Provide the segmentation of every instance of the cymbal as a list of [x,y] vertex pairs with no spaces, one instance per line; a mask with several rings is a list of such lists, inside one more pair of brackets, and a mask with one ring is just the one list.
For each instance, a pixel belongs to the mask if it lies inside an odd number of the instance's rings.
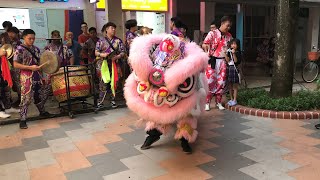
[[59,62],[56,54],[50,51],[47,50],[43,52],[40,58],[40,64],[42,71],[48,74],[52,74],[58,71],[59,69]]
[[6,55],[7,59],[10,59],[13,55],[14,54],[12,45],[10,44],[5,44],[0,48],[8,53]]

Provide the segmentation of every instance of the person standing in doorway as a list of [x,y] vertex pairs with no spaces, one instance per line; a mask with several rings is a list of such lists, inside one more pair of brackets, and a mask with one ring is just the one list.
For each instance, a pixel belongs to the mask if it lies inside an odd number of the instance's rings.
[[[88,26],[86,22],[82,22],[81,25],[81,29],[83,33],[82,34],[78,36],[78,43],[83,47],[85,42],[90,38],[90,36],[88,32]],[[83,51],[82,50],[81,55],[82,59],[84,64],[88,64],[88,54]]]
[[223,16],[221,20],[221,26],[217,29],[213,31],[210,31],[204,41],[203,45],[203,49],[209,54],[210,58],[208,66],[206,71],[206,75],[208,82],[209,88],[209,92],[207,96],[207,102],[205,110],[210,111],[210,103],[213,96],[215,97],[216,106],[221,110],[225,109],[222,104],[222,97],[226,83],[227,75],[227,66],[225,58],[225,55],[227,51],[228,42],[232,39],[232,35],[229,33],[230,27],[231,29],[232,22],[231,18],[227,16]]

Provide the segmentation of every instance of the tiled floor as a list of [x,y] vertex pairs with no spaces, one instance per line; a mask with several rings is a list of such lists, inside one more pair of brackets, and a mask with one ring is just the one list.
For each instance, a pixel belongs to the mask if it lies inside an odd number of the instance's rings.
[[[245,78],[247,83],[248,88],[265,87],[263,88],[269,89],[271,84],[271,77],[259,74],[260,73],[256,74],[257,71],[261,70],[256,68],[254,69],[248,69],[245,72],[250,74],[246,74]],[[303,82],[301,75],[301,73],[297,71],[295,74],[295,78],[293,87],[293,91],[304,90],[308,89],[312,90],[316,89],[316,84],[314,83],[297,83],[297,81],[299,82]],[[60,114],[60,110],[59,110],[57,101],[56,101],[55,97],[51,96],[47,101],[45,105],[47,111],[51,113],[58,114]],[[38,110],[36,108],[32,103],[28,112],[28,117],[37,118],[39,114]],[[14,112],[10,118],[2,119],[0,117],[0,124],[3,122],[12,120],[19,119],[19,114]],[[118,105],[125,105],[125,102],[121,96],[117,96],[117,101]],[[105,103],[106,107],[110,107],[110,103],[108,101],[109,97],[107,96]],[[12,93],[13,99],[14,100],[16,100],[16,93]],[[92,98],[87,98],[88,102],[92,102]],[[81,110],[82,106],[78,106],[80,107],[73,108],[76,109]],[[66,124],[66,128],[73,128],[72,127],[68,127]],[[255,72],[253,74],[249,73],[251,72]],[[33,132],[36,133],[40,133],[38,132]]]
[[106,179],[117,180],[127,179],[142,180],[146,179],[165,180],[176,179],[197,180],[206,179],[229,180],[251,180],[255,179],[268,180],[320,180],[320,131],[313,128],[317,121],[303,121],[264,119],[251,116],[244,116],[234,112],[213,110],[203,114],[199,121],[199,137],[197,142],[192,145],[195,152],[191,155],[182,154],[178,141],[172,140],[173,133],[163,138],[150,149],[142,151],[140,147],[144,140],[145,134],[144,130],[135,127],[135,123],[138,117],[125,108],[101,112],[97,114],[86,114],[78,116],[73,120],[66,117],[30,122],[28,130],[19,130],[16,124],[4,126],[0,126],[0,180],[63,180],[67,179],[74,180],[101,180]]

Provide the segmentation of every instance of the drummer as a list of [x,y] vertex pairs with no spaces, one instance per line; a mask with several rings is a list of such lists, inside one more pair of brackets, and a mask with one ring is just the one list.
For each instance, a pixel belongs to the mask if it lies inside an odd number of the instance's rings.
[[22,34],[24,40],[23,44],[19,45],[15,51],[14,58],[13,57],[14,63],[14,67],[20,69],[21,94],[20,115],[20,129],[27,129],[28,127],[26,122],[27,116],[28,107],[31,103],[33,99],[36,106],[40,113],[40,116],[47,117],[53,117],[50,113],[46,112],[44,106],[50,92],[48,86],[42,83],[41,79],[41,75],[39,63],[40,55],[40,49],[33,45],[35,40],[35,32],[30,29],[25,29]]
[[112,65],[115,64],[118,66],[118,60],[119,60],[125,56],[125,47],[122,41],[122,40],[115,36],[116,30],[116,26],[113,22],[109,22],[103,26],[102,31],[104,38],[99,40],[96,45],[95,56],[101,59],[97,62],[97,74],[99,78],[100,83],[99,84],[100,93],[99,96],[99,105],[101,106],[105,97],[106,91],[110,92],[112,97],[111,104],[113,108],[117,107],[116,103],[115,102],[115,90],[118,79],[116,78],[119,74],[114,74],[115,79],[110,80],[114,82],[114,87],[111,87],[111,83],[109,83],[105,84],[102,79],[101,72],[101,68],[103,60],[107,58],[109,54],[116,50],[117,51],[118,51],[117,55],[113,56],[112,59],[107,60],[110,73],[110,76],[112,76],[112,73],[118,73],[117,68],[114,68],[115,72],[112,72]]
[[60,66],[61,67],[63,67],[67,65],[74,65],[74,56],[71,49],[67,48],[69,47],[65,45],[64,46],[60,35],[60,32],[56,30],[55,30],[51,32],[51,38],[53,39],[48,39],[52,41],[44,48],[44,50],[48,50],[55,53],[59,58]]

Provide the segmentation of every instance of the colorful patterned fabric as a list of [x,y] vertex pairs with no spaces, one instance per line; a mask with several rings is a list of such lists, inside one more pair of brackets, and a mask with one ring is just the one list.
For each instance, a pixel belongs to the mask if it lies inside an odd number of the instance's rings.
[[137,37],[138,36],[134,33],[130,31],[127,31],[126,34],[126,42],[125,43],[127,52],[129,53],[130,47],[131,42],[132,44],[133,39]]
[[216,103],[221,103],[222,97],[226,83],[227,75],[227,67],[226,63],[224,59],[217,59],[215,69],[212,69],[210,64],[207,68],[206,71],[206,76],[208,81],[209,91],[207,98],[207,103],[210,103],[211,100],[213,95],[217,96],[216,97]]
[[57,45],[53,43],[49,43],[44,49],[44,50],[48,50],[53,52],[58,56],[60,64],[60,67],[63,67],[67,65],[70,65],[70,59],[74,56],[72,50],[70,49],[65,45]]
[[[49,87],[43,84],[42,85],[41,77],[41,73],[38,71],[33,71],[21,69],[20,72],[21,94],[21,105],[20,103],[21,108],[20,112],[21,120],[26,120],[28,107],[32,100],[33,98],[35,104],[39,110],[40,112],[44,112],[44,104],[47,99],[49,92]],[[39,60],[33,57],[31,53],[21,45],[19,46],[18,46],[15,52],[13,60],[21,64],[29,66],[35,65],[39,65]],[[29,48],[39,59],[40,56],[40,50],[37,46],[33,46]]]
[[175,29],[170,33],[178,37],[183,38],[184,38],[184,36],[182,32],[177,28]]
[[[17,92],[18,96],[19,95],[21,94],[20,89],[21,91],[20,78],[20,70],[13,67],[13,57],[10,59],[9,60],[13,68],[10,69],[13,83],[13,85],[12,89]],[[23,43],[19,40],[13,40],[15,41],[11,41],[10,44],[12,45],[13,49],[17,49],[18,46],[22,44]]]
[[[97,75],[99,79],[100,83],[99,84],[100,94],[99,98],[101,101],[103,97],[107,90],[109,89],[110,85],[107,85],[102,81],[101,74],[102,59],[99,59],[96,65],[96,69]],[[114,51],[109,44],[105,38],[103,38],[98,41],[96,45],[96,50],[101,53],[110,53]],[[111,43],[115,49],[122,53],[125,53],[125,47],[122,41],[122,40],[117,37],[115,37],[111,40],[110,41]],[[116,64],[117,67],[119,66],[118,63],[111,63],[113,62],[109,61],[108,62],[109,69],[111,72],[111,77],[114,72],[114,71],[111,70],[116,70],[117,68],[113,68],[114,66],[114,64]],[[116,85],[117,82],[113,83]],[[111,89],[113,89],[112,86]]]
[[227,49],[228,42],[232,39],[232,35],[229,33],[222,34],[220,30],[218,28],[217,30],[211,31],[209,33],[206,37],[203,43],[208,45],[210,46],[209,53],[210,56],[219,57],[224,57]]

